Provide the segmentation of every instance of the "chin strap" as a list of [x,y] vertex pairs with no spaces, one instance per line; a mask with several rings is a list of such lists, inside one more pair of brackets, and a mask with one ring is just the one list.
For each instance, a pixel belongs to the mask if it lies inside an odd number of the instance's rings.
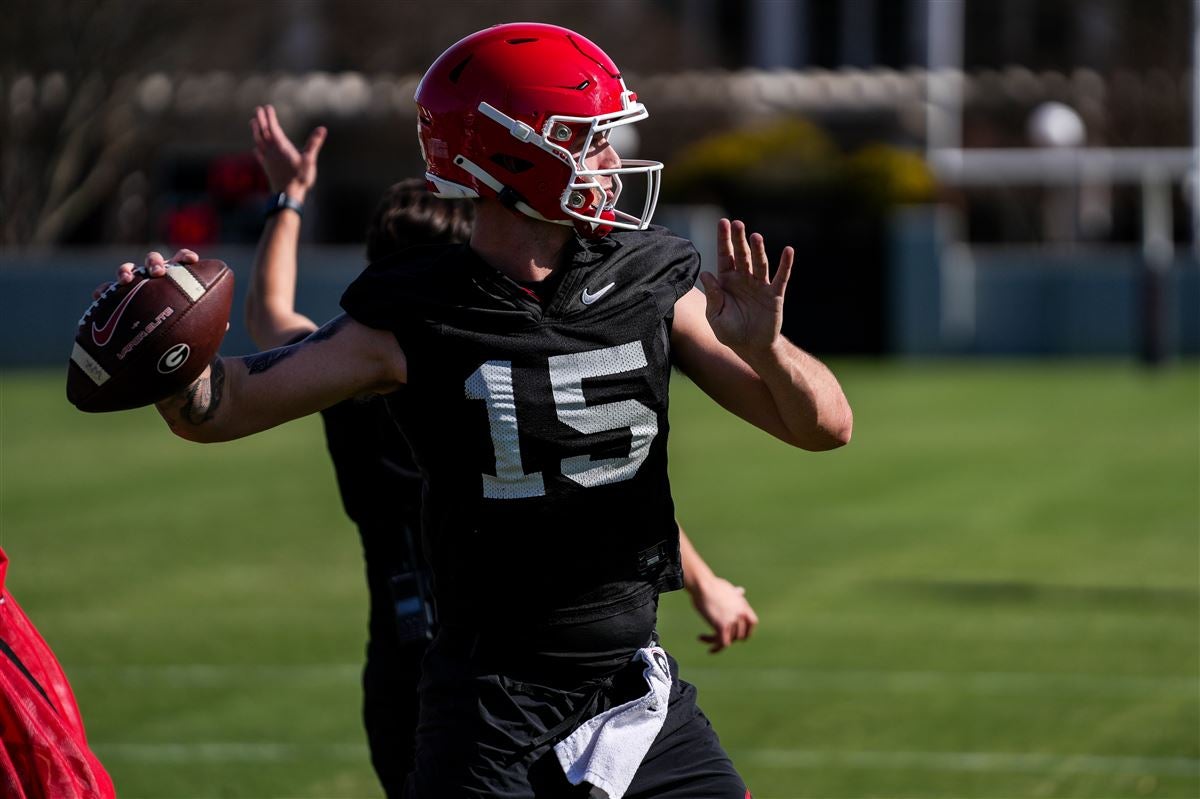
[[573,225],[572,221],[547,219],[527,203],[518,192],[503,184],[481,167],[463,156],[455,156],[454,163],[494,191],[499,199],[505,206],[518,211],[527,216],[543,221],[569,226]]

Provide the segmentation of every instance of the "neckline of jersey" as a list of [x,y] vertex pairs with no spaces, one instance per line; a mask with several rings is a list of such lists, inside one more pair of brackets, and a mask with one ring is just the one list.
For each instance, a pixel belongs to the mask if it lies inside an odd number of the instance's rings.
[[[467,249],[471,255],[475,273],[496,292],[515,301],[539,321],[545,318],[562,316],[571,310],[576,287],[590,274],[587,268],[607,258],[622,245],[612,234],[600,239],[586,239],[576,235],[566,244],[567,250],[559,266],[545,280],[527,284],[515,280],[490,264],[468,245]],[[548,297],[539,297],[535,286],[549,282],[551,289]]]

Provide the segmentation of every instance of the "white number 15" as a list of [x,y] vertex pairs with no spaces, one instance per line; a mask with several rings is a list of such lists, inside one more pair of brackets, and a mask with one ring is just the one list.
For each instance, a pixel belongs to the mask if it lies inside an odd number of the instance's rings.
[[[629,456],[625,457],[594,459],[587,455],[564,457],[561,462],[561,473],[581,486],[590,487],[631,479],[649,454],[650,445],[658,431],[656,414],[651,408],[633,399],[588,405],[583,392],[583,380],[590,378],[614,375],[646,368],[647,361],[641,341],[575,354],[553,356],[548,359],[549,373],[558,420],[585,435],[628,428],[632,437]],[[466,397],[486,402],[490,431],[496,462],[495,475],[482,474],[484,498],[511,499],[541,496],[546,493],[541,471],[525,473],[521,459],[515,394],[511,360],[485,362],[465,382]]]

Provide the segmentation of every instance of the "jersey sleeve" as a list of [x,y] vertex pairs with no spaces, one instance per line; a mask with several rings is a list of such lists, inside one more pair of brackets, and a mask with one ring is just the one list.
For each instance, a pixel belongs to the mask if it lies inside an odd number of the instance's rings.
[[653,291],[661,313],[669,315],[677,301],[696,285],[701,265],[701,258],[691,241],[675,235],[661,228],[653,229],[657,235],[653,236],[654,253],[652,260],[656,265],[652,279]]
[[395,262],[390,259],[370,264],[346,289],[340,301],[341,306],[349,316],[362,324],[372,328],[396,331],[396,322],[404,317],[403,281]]
[[369,327],[393,332],[403,347],[425,320],[437,318],[447,302],[446,298],[450,292],[446,285],[446,265],[454,254],[446,245],[411,249],[370,264],[348,287],[341,298],[341,306],[350,317]]

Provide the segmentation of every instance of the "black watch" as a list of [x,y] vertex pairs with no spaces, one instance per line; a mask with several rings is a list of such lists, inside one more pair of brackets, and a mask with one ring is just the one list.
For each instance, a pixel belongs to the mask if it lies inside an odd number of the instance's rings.
[[280,192],[269,205],[266,212],[266,216],[269,217],[285,209],[289,209],[301,216],[303,215],[303,203],[296,200],[288,196],[286,192]]

